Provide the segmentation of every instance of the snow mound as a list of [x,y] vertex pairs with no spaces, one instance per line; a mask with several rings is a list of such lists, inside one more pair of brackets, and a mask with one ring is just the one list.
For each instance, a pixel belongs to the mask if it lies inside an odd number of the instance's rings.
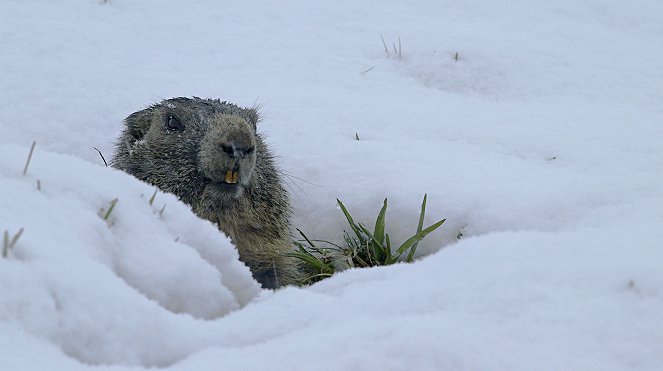
[[397,62],[402,62],[400,66],[405,74],[414,78],[419,81],[425,86],[456,94],[474,94],[494,98],[502,97],[509,92],[508,83],[509,79],[507,74],[508,68],[504,67],[505,63],[494,57],[481,56],[477,53],[465,54],[450,51],[418,53],[405,57]]
[[[262,291],[247,269],[238,259],[238,255],[231,242],[210,223],[202,221],[172,195],[158,192],[150,204],[155,188],[117,170],[93,165],[74,157],[36,150],[26,176],[21,174],[29,149],[17,146],[1,146],[0,151],[0,172],[5,186],[0,194],[0,225],[13,237],[21,228],[25,230],[1,262],[0,280],[5,288],[0,296],[0,321],[15,322],[37,337],[42,336],[67,354],[87,363],[118,362],[128,364],[161,365],[173,362],[190,351],[173,341],[163,341],[167,332],[169,338],[203,320],[221,317],[246,305]],[[113,200],[117,200],[109,214]]]

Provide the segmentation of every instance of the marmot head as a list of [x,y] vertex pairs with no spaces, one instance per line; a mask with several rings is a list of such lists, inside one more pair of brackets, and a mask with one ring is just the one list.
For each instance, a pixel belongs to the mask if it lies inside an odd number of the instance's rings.
[[185,202],[190,203],[204,193],[221,204],[229,203],[241,196],[245,188],[249,185],[256,166],[257,152],[261,149],[256,136],[257,113],[255,109],[246,109],[224,102],[194,98],[174,98],[163,101],[144,110],[132,114],[125,119],[126,127],[119,142],[113,165],[162,189],[176,194]]

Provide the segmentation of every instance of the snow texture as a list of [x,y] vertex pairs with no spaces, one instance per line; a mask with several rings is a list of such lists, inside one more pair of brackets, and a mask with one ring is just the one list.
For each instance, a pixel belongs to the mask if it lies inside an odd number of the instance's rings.
[[[0,263],[0,370],[140,370],[155,366],[170,370],[351,370],[530,369],[663,370],[663,84],[663,3],[654,0],[618,1],[416,1],[258,2],[85,0],[0,2],[0,97],[0,230],[11,238],[23,227],[23,233]],[[310,287],[261,290],[227,238],[171,195],[158,192],[128,175],[104,166],[95,146],[109,159],[126,115],[174,95],[219,98],[245,106],[260,105],[263,119],[259,126],[276,155],[291,192],[295,226],[314,238],[341,241],[345,221],[334,200],[339,197],[358,220],[370,223],[388,196],[387,228],[394,242],[402,241],[415,231],[421,196],[428,193],[427,224],[446,217],[447,222],[420,244],[416,263],[345,271]],[[26,175],[22,172],[32,140],[38,143]]]

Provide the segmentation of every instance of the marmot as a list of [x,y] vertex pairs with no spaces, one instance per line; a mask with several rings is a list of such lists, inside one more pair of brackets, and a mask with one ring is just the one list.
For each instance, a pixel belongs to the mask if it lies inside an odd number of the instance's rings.
[[167,192],[173,193],[190,206],[197,215],[214,223],[231,238],[238,249],[240,258],[250,269],[255,279],[265,288],[275,288],[283,285],[297,283],[301,277],[296,259],[282,256],[293,248],[290,226],[290,205],[288,196],[269,150],[256,128],[259,118],[257,110],[244,108],[218,100],[180,97],[165,100],[128,116],[125,120],[125,127],[116,145],[116,153],[110,164]]

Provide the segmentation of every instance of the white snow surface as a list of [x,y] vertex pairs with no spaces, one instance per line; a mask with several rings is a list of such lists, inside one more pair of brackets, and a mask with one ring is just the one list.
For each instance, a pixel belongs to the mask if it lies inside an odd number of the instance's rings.
[[[508,370],[523,369],[663,370],[663,42],[663,2],[655,0],[467,1],[261,1],[83,0],[0,1],[0,129],[0,232],[25,230],[6,258],[0,258],[0,370],[139,370],[155,366],[170,370]],[[259,127],[274,151],[291,191],[295,226],[314,238],[341,241],[345,220],[335,204],[339,197],[357,220],[372,223],[384,197],[388,197],[387,228],[395,242],[413,234],[423,193],[428,193],[427,224],[446,217],[447,222],[420,244],[416,263],[345,271],[310,287],[261,290],[227,238],[173,196],[159,192],[150,204],[155,188],[104,165],[94,147],[110,158],[126,115],[174,95],[219,98],[245,106],[260,105],[263,119]],[[26,175],[23,169],[32,140],[38,143]],[[106,221],[103,217],[114,199],[118,200]]]

